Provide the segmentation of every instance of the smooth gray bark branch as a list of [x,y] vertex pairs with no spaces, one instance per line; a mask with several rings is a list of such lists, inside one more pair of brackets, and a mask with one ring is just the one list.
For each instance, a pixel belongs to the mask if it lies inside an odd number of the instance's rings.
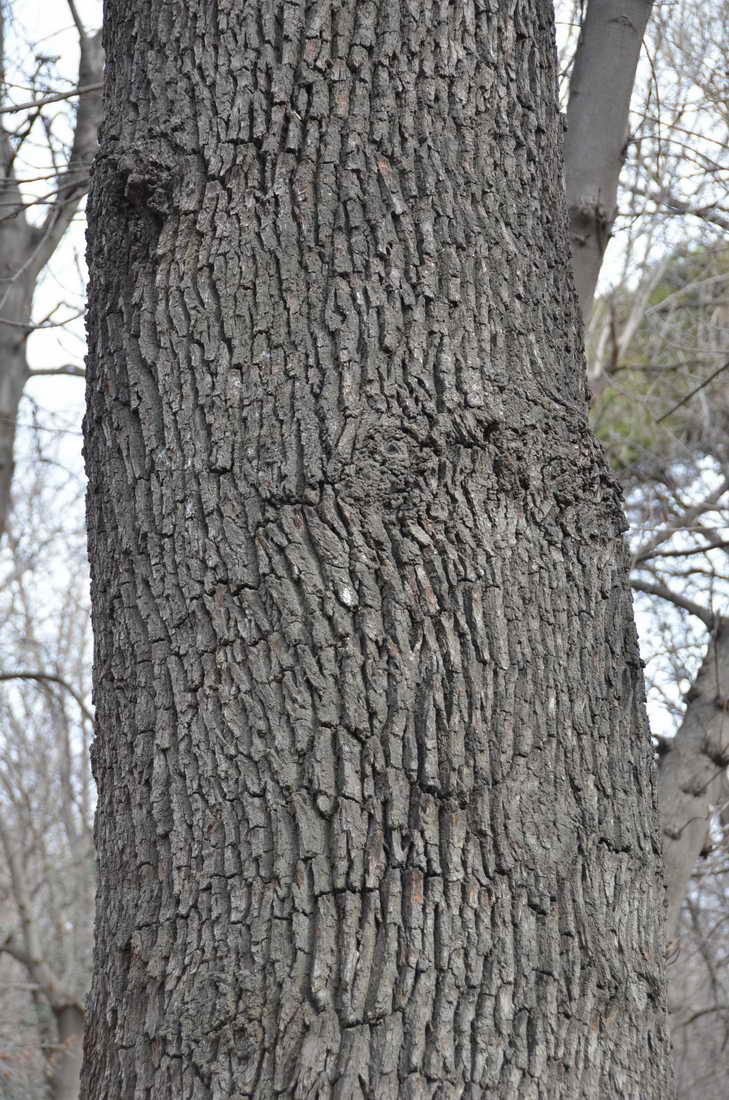
[[604,251],[610,236],[616,210],[618,180],[625,156],[630,102],[644,33],[652,8],[652,0],[588,0],[577,48],[569,89],[565,166],[574,277],[585,324],[589,321],[595,289]]

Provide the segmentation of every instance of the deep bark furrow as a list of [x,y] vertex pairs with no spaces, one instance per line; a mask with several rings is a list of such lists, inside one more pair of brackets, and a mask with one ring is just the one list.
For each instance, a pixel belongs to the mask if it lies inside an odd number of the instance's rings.
[[350,3],[138,3],[109,3],[110,110],[94,182],[88,436],[97,662],[100,889],[97,952],[112,950],[93,992],[86,1079],[87,1097],[549,1097],[665,1095],[654,805],[639,665],[625,580],[619,499],[586,423],[574,299],[566,272],[551,28],[546,4]]

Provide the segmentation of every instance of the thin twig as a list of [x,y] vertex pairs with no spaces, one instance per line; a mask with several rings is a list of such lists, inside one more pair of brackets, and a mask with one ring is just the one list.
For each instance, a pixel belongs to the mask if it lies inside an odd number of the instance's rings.
[[45,426],[35,423],[21,421],[16,418],[0,414],[0,423],[14,424],[18,428],[51,433],[64,434],[82,437],[83,432],[78,430]]
[[677,403],[659,418],[654,423],[659,424],[685,404],[694,396],[713,381],[720,373],[729,368],[729,360],[727,360],[711,374],[708,378],[704,380]]
[[669,523],[658,529],[657,534],[636,551],[633,557],[633,564],[638,564],[649,558],[655,549],[679,531],[693,530],[702,531],[702,527],[693,527],[692,521],[697,520],[707,512],[712,510],[714,506],[729,488],[729,479],[725,478],[716,489],[696,505],[681,513],[673,523]]
[[76,27],[80,38],[84,39],[86,33],[74,0],[67,0],[67,4]]
[[61,375],[81,378],[85,378],[85,371],[80,367],[69,364],[55,368],[36,368],[30,369],[28,373],[30,377],[45,376],[57,376]]
[[29,680],[41,683],[49,682],[58,684],[66,690],[74,699],[86,720],[93,724],[94,716],[83,700],[79,693],[64,679],[56,675],[39,672],[18,671],[11,673],[0,673],[0,682],[15,680]]
[[31,101],[7,107],[0,108],[0,114],[9,114],[31,109],[36,109],[52,103],[69,99],[73,97],[96,91],[103,88],[103,82],[99,82],[74,89],[70,91],[51,95],[39,100]]

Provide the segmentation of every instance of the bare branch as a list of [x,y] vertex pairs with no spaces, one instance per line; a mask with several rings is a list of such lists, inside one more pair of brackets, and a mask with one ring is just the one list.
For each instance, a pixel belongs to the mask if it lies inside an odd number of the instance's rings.
[[85,37],[85,30],[75,3],[75,0],[67,0],[67,4],[80,38]]
[[691,508],[685,509],[673,522],[668,524],[636,551],[633,560],[633,564],[639,564],[647,560],[652,554],[655,549],[672,537],[677,531],[690,528],[694,521],[712,509],[729,488],[729,478],[725,478],[717,488],[699,503]]
[[97,146],[97,133],[102,111],[102,99],[103,49],[101,43],[101,31],[91,36],[80,35],[80,54],[78,87],[88,89],[95,85],[97,90],[90,90],[79,98],[73,142],[68,166],[65,172],[59,177],[55,200],[43,224],[34,234],[37,246],[32,265],[32,273],[37,275],[52,256],[88,187],[88,170]]
[[729,229],[729,218],[718,212],[718,203],[712,203],[701,206],[694,206],[668,191],[650,191],[634,185],[630,188],[632,193],[649,200],[670,213],[684,216],[689,215],[725,229]]
[[66,92],[52,94],[41,99],[26,102],[14,105],[8,107],[0,108],[0,114],[10,114],[31,109],[40,108],[48,104],[70,99],[74,97],[97,91],[103,87],[103,82],[99,82],[82,87],[79,87]]
[[77,998],[64,989],[61,983],[51,968],[44,960],[29,953],[19,945],[14,934],[10,933],[4,940],[0,940],[0,952],[5,952],[25,968],[27,972],[45,995],[54,1012],[68,1005],[72,1005],[82,1012],[84,1011]]
[[713,1013],[729,1011],[729,1004],[716,1004],[698,1010],[694,1012],[686,1019],[674,1026],[685,1028],[701,1017]]
[[85,311],[81,310],[62,321],[56,322],[43,321],[36,323],[29,322],[27,323],[17,322],[5,317],[0,317],[0,323],[13,328],[19,328],[25,330],[27,334],[37,331],[41,331],[53,328],[63,328],[71,321],[83,316]]
[[665,600],[695,616],[701,620],[709,631],[713,630],[716,620],[716,616],[710,610],[679,594],[674,592],[664,584],[645,582],[638,579],[631,579],[630,584],[633,589],[643,594],[655,596]]
[[652,557],[685,557],[705,553],[711,550],[729,548],[729,540],[719,539],[696,547],[678,550],[673,550],[655,551]]
[[708,377],[687,394],[678,402],[659,418],[654,422],[658,425],[685,404],[693,397],[714,380],[720,373],[729,368],[729,360],[727,360]]
[[31,422],[20,421],[13,417],[7,417],[0,413],[0,424],[11,424],[15,426],[34,431],[76,436],[80,438],[83,434],[80,430],[52,427]]
[[629,107],[645,28],[652,9],[652,0],[623,0],[618,18],[613,0],[589,0],[578,43],[570,85],[565,148],[566,176],[574,277],[585,324],[589,319],[596,282],[615,216],[618,179],[624,161]]
[[0,683],[15,680],[29,680],[44,683],[48,682],[57,684],[64,688],[74,699],[86,720],[93,724],[94,716],[74,687],[61,677],[56,675],[33,671],[19,671],[11,673],[0,673]]
[[29,377],[48,376],[67,376],[81,378],[85,378],[85,369],[71,364],[67,364],[56,368],[35,368],[28,370]]

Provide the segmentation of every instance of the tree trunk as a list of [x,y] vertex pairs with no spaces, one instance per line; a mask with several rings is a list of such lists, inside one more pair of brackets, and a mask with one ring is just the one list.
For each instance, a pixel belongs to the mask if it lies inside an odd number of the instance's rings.
[[[26,348],[32,304],[33,287],[21,273],[27,257],[30,235],[25,226],[16,221],[4,226],[0,225],[0,258],[0,540],[6,529],[10,510],[12,484],[14,469],[14,452],[18,407],[28,376]],[[4,190],[0,185],[0,198]]]
[[566,176],[573,269],[585,326],[590,318],[597,281],[616,212],[617,188],[625,157],[630,103],[644,34],[652,8],[652,0],[588,0],[577,48],[570,83],[565,150]]
[[662,825],[668,912],[667,930],[669,937],[675,936],[680,910],[689,886],[690,879],[705,842],[713,811],[719,809],[723,799],[726,769],[729,764],[729,700],[724,693],[729,682],[729,619],[719,619],[713,632],[701,669],[688,694],[684,718],[674,738],[666,744],[667,753],[661,759],[658,784]]
[[51,1100],[78,1100],[82,1059],[82,1043],[84,1027],[84,1013],[80,1005],[72,1002],[53,1009],[56,1022],[61,1050],[54,1055],[50,1084]]
[[108,0],[106,118],[91,198],[89,403],[86,430],[96,660],[99,887],[95,975],[87,1020],[84,1098],[234,1098],[667,1097],[669,1088],[660,925],[663,911],[650,744],[623,549],[620,499],[586,421],[583,367],[568,252],[550,4],[351,0],[338,3]]

